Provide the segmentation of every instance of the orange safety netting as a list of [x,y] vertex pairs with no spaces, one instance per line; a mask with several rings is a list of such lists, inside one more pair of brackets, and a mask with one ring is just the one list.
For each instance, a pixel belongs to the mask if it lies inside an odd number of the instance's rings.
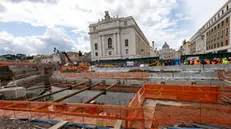
[[[14,101],[0,101],[0,116],[4,116],[26,118],[24,117],[33,118],[49,119],[58,120],[67,120],[71,122],[80,123],[82,124],[114,126],[117,120],[122,120],[122,126],[128,128],[155,128],[167,126],[171,126],[177,124],[181,124],[187,122],[203,122],[228,127],[226,126],[231,126],[231,120],[230,116],[231,112],[231,106],[216,104],[220,103],[219,98],[220,95],[229,97],[229,89],[223,89],[219,87],[215,86],[188,86],[166,85],[144,85],[137,93],[133,99],[128,106],[97,105],[93,104],[82,104],[47,102]],[[171,105],[160,105],[156,103],[152,105],[146,105],[145,100],[150,99],[153,101],[158,100],[172,100],[184,103],[177,106]]]

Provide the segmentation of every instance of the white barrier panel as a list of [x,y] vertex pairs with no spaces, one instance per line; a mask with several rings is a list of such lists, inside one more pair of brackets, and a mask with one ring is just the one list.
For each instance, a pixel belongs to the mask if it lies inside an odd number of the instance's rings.
[[224,65],[222,64],[216,64],[214,65],[210,64],[212,65],[189,65],[173,66],[161,66],[145,67],[134,67],[118,68],[94,68],[92,69],[96,72],[128,72],[132,70],[140,70],[157,71],[202,71],[206,70],[204,71],[216,70],[220,70],[231,69],[231,64]]

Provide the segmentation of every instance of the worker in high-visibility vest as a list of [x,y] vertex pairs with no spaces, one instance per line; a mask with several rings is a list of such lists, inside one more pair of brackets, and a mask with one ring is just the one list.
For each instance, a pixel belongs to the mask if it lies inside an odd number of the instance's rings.
[[210,60],[207,59],[205,60],[206,64],[210,64]]
[[222,64],[228,64],[229,63],[227,59],[228,58],[223,58],[222,60]]
[[184,62],[184,65],[188,65],[188,61],[186,59]]

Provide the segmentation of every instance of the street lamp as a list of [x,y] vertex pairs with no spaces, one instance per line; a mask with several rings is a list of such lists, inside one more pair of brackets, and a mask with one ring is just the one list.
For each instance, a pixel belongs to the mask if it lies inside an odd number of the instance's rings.
[[143,59],[143,55],[144,51],[145,50],[141,49],[141,53],[142,57],[141,59],[144,64]]

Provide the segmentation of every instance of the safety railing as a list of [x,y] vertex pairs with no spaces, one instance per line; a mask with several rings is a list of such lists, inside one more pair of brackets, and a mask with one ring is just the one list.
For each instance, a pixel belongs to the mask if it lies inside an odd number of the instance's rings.
[[[99,123],[103,124],[103,123],[107,126],[114,126],[117,120],[122,120],[122,126],[129,128],[149,128],[153,127],[155,128],[178,124],[181,124],[187,122],[201,122],[219,125],[222,126],[231,126],[230,110],[230,106],[210,104],[206,104],[200,103],[191,105],[173,106],[168,106],[158,105],[150,107],[145,106],[118,106],[104,105],[84,104],[62,103],[45,102],[11,101],[0,101],[0,116],[4,116],[18,118],[36,118],[52,120],[65,120],[81,124],[96,125],[100,126]],[[40,105],[46,105],[45,108],[37,108],[42,106]]]

